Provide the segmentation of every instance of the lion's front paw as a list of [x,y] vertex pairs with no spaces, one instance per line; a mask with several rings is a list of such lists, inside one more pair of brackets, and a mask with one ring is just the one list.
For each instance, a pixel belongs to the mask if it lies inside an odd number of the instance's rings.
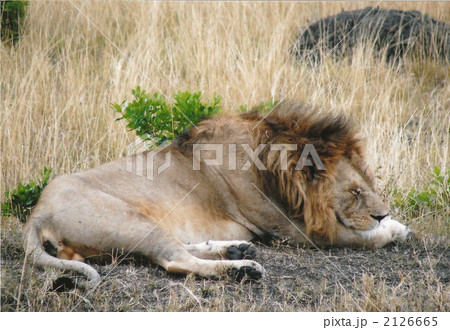
[[256,254],[256,250],[252,245],[251,243],[242,243],[237,246],[232,246],[228,247],[227,251],[228,259],[233,260],[250,259],[254,259],[254,258]]
[[393,219],[390,217],[385,217],[376,228],[369,231],[355,231],[365,242],[365,246],[375,248],[379,248],[389,243],[396,241],[404,242],[405,241],[412,236],[412,231],[406,226]]
[[228,274],[232,277],[236,279],[237,281],[241,281],[242,279],[246,278],[254,280],[258,280],[265,277],[266,276],[266,272],[264,268],[259,264],[255,262],[250,262],[249,264],[240,266],[241,267],[233,267],[229,269]]
[[386,233],[390,235],[391,241],[398,241],[403,242],[405,241],[412,236],[412,232],[408,227],[389,217],[390,218],[384,219],[386,220],[381,221],[380,226],[386,230]]
[[409,229],[409,227],[402,225],[405,228],[400,228],[402,229],[398,231],[393,234],[393,240],[395,241],[399,241],[403,242],[407,240],[412,237],[413,233],[412,230]]

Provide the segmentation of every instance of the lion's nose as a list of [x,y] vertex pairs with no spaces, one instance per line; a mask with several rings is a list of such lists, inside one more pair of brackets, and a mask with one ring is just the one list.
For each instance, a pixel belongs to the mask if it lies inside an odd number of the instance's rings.
[[386,215],[381,215],[375,216],[377,215],[371,215],[372,218],[380,222],[386,217],[387,217],[387,213]]

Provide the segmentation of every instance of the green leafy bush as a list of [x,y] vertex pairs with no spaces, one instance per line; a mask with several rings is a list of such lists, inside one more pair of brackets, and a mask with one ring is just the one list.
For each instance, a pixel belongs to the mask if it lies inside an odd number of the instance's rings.
[[[272,98],[271,100],[264,102],[259,103],[258,105],[254,106],[249,110],[251,111],[255,111],[262,112],[266,113],[270,111],[277,105],[279,101],[275,99]],[[239,111],[242,112],[247,112],[248,110],[248,106],[244,104],[239,107]]]
[[28,1],[1,1],[0,7],[1,27],[1,39],[4,41],[12,41],[13,43],[17,42],[21,33],[22,26],[26,13],[26,9],[28,5]]
[[18,217],[21,222],[25,222],[32,209],[36,204],[44,187],[48,184],[52,170],[48,168],[44,168],[40,180],[30,182],[29,184],[23,185],[19,183],[18,187],[10,192],[6,192],[6,201],[1,204],[1,214],[4,216],[8,216],[12,215]]
[[131,102],[124,101],[120,104],[112,104],[112,108],[122,115],[118,120],[124,119],[128,122],[127,127],[131,130],[135,130],[137,135],[142,138],[157,138],[160,144],[167,140],[172,140],[185,131],[197,123],[203,118],[210,116],[219,112],[221,108],[220,104],[221,96],[215,96],[208,103],[203,103],[201,99],[202,93],[200,91],[192,93],[188,91],[178,93],[173,96],[175,101],[173,105],[167,103],[164,96],[158,93],[151,95],[147,93],[139,87],[131,91],[134,98]]
[[417,190],[413,188],[407,192],[402,192],[395,189],[394,192],[394,205],[402,209],[407,210],[417,211],[424,208],[429,208],[435,210],[441,209],[449,206],[450,200],[450,170],[445,173],[438,167],[434,167],[430,184],[423,189]]

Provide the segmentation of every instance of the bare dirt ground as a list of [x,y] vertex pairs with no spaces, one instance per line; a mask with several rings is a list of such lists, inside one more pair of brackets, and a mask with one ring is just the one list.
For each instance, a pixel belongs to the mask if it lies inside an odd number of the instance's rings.
[[238,282],[232,278],[208,279],[167,274],[163,269],[140,258],[128,258],[116,265],[123,258],[119,255],[113,263],[93,265],[104,279],[95,291],[77,288],[60,293],[50,291],[53,280],[62,275],[77,279],[76,274],[35,268],[27,261],[22,282],[20,304],[18,308],[17,299],[23,264],[23,251],[20,231],[11,232],[9,225],[7,231],[1,235],[9,238],[3,241],[1,258],[2,276],[1,306],[3,311],[216,311],[450,311],[450,254],[448,240],[434,237],[414,238],[404,244],[394,244],[378,250],[333,249],[319,250],[312,248],[293,247],[278,241],[265,245],[257,242],[257,260],[266,268],[268,276],[262,280]]

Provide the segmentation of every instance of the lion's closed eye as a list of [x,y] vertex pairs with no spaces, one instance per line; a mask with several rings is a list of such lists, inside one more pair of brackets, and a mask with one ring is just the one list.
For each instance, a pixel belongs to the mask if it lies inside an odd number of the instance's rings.
[[357,198],[360,198],[362,193],[362,190],[359,188],[354,188],[349,191]]

